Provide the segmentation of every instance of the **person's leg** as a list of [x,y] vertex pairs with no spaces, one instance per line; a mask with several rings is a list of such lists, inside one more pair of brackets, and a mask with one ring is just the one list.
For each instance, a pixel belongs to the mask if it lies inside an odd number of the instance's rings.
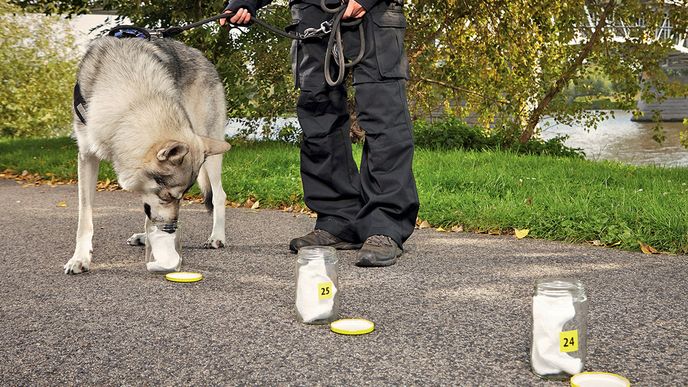
[[[406,80],[408,76],[408,64],[403,47],[403,41],[406,23],[401,7],[380,5],[372,9],[365,21],[367,50],[363,60],[354,70],[354,83],[359,124],[366,133],[361,165],[361,195],[364,203],[356,218],[357,229],[361,240],[367,240],[359,255],[359,266],[387,266],[395,263],[397,256],[401,255],[401,246],[414,230],[419,204],[412,168],[413,148],[412,128],[406,94]],[[350,40],[353,34],[346,34]]]
[[[354,223],[361,206],[358,170],[352,156],[349,135],[350,120],[347,109],[345,86],[328,87],[324,79],[323,66],[326,47],[326,40],[316,39],[295,43],[293,52],[296,82],[301,91],[297,104],[297,114],[303,133],[303,139],[301,145],[301,175],[306,205],[318,214],[315,229],[323,230],[344,241],[351,242],[335,245],[340,248],[358,248],[360,245]],[[329,17],[317,7],[305,4],[296,4],[292,9],[295,19],[300,21],[298,30],[318,25]],[[328,241],[328,235],[316,235],[294,244],[290,244],[291,250],[298,250],[302,245]]]
[[359,123],[366,133],[361,165],[361,187],[364,204],[357,216],[357,223],[360,237],[363,241],[370,236],[379,234],[389,236],[401,247],[404,241],[410,236],[414,229],[419,205],[415,182],[412,170],[413,154],[414,150],[411,125],[406,105],[405,80],[393,80],[389,82],[360,84],[356,86],[356,99],[358,111]]

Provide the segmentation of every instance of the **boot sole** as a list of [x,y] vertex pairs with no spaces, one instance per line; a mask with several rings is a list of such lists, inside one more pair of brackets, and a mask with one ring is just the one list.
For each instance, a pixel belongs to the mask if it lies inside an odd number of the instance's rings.
[[361,258],[355,265],[359,267],[385,267],[394,265],[397,261],[397,258],[403,254],[403,250],[396,255],[387,259],[382,260],[380,259],[373,259],[373,260],[366,258]]

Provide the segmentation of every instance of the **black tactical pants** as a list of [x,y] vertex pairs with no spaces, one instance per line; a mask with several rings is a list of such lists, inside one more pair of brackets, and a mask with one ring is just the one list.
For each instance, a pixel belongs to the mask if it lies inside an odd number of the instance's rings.
[[[318,213],[316,228],[325,230],[345,240],[359,242],[374,234],[388,235],[400,245],[413,233],[419,205],[415,182],[412,171],[413,147],[412,130],[406,95],[406,81],[408,77],[408,64],[403,48],[403,41],[406,23],[402,8],[382,1],[370,10],[364,18],[366,48],[363,60],[353,68],[353,82],[359,123],[366,135],[359,174],[352,156],[351,142],[349,138],[350,120],[347,109],[346,90],[344,86],[330,87],[325,81],[323,70],[327,39],[319,39],[295,42],[292,48],[294,77],[301,94],[297,104],[297,113],[304,136],[301,148],[301,176],[307,206]],[[332,18],[316,5],[299,3],[292,5],[294,28],[301,32],[310,27],[319,27],[321,23]],[[359,51],[360,40],[357,27],[343,31],[346,58],[354,58]],[[337,72],[333,64],[332,73],[335,79]]]

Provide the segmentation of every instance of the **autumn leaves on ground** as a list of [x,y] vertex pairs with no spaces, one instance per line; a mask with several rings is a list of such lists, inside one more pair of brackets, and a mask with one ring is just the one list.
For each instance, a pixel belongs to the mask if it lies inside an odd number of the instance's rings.
[[[417,149],[414,168],[421,203],[418,228],[434,228],[441,232],[472,232],[513,235],[517,238],[540,238],[614,247],[650,253],[688,253],[688,170],[682,168],[638,167],[606,162],[595,162],[572,158],[518,155],[503,152],[437,151]],[[229,207],[276,208],[288,211],[309,212],[304,205],[299,174],[299,148],[282,142],[237,143],[225,157],[223,177]],[[74,182],[76,175],[76,145],[68,138],[37,140],[0,140],[0,178],[11,178],[28,187],[37,184],[55,185]],[[108,163],[102,163],[99,177],[101,190],[117,190],[115,174]],[[354,158],[360,159],[360,147],[354,147]],[[198,191],[194,187],[190,193],[195,201]]]

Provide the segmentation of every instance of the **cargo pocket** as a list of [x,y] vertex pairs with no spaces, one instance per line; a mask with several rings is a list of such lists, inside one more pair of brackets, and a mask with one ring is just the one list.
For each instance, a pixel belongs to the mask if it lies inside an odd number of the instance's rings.
[[[300,86],[299,83],[298,70],[299,40],[292,40],[290,51],[291,62],[293,79],[294,79],[294,86],[297,90]],[[300,22],[300,20],[293,20],[292,23],[285,27],[285,31],[288,33],[297,33]]]
[[406,27],[406,21],[402,9],[388,9],[383,12],[377,13],[372,13],[371,17],[374,24],[374,36],[376,57],[378,64],[380,75],[384,78],[409,78],[409,67],[407,58],[404,51],[404,39]]

